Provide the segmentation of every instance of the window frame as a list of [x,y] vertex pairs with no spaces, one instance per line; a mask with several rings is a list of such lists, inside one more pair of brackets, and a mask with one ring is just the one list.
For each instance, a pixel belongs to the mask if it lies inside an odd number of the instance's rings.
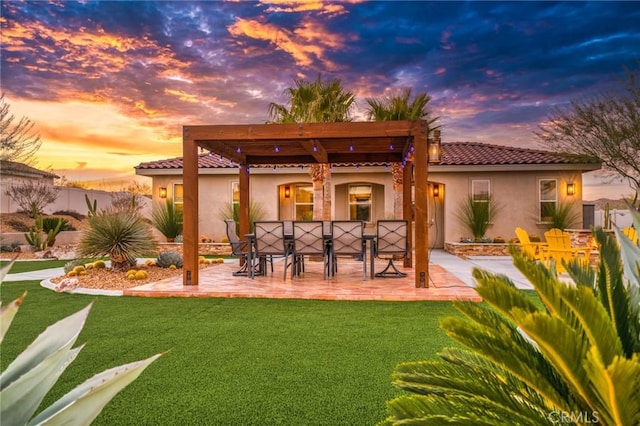
[[[173,182],[172,185],[172,192],[171,196],[173,203],[174,207],[177,211],[184,212],[184,184],[181,182]],[[178,197],[177,195],[178,191],[177,188],[180,187],[181,189],[182,196]]]
[[[539,219],[541,223],[547,223],[551,222],[551,218],[543,215],[545,209],[544,205],[552,205],[557,208],[558,202],[558,178],[540,178],[538,181],[538,204],[539,206],[538,211]],[[543,193],[547,192],[543,187],[544,182],[553,182],[553,198],[543,198]]]
[[[374,191],[373,184],[367,183],[355,183],[351,184],[348,184],[347,191],[347,202],[348,216],[349,220],[362,220],[366,223],[372,223],[373,217],[373,205]],[[369,193],[370,195],[369,200],[365,202],[358,201],[354,202],[351,201],[351,187],[368,187],[370,191]],[[361,219],[352,217],[352,206],[361,206],[364,205],[368,206],[368,219]]]
[[[314,193],[313,186],[314,185],[306,183],[297,184],[293,185],[293,213],[296,220],[313,220]],[[308,188],[310,189],[309,193],[311,198],[311,202],[306,202],[298,201],[298,188]],[[301,216],[300,218],[298,215],[298,206],[311,206],[311,219],[305,219]]]
[[[471,179],[471,197],[474,202],[483,202],[488,203],[491,197],[491,179]],[[476,186],[481,183],[486,185],[487,190],[486,193],[486,198],[483,193],[476,194]]]

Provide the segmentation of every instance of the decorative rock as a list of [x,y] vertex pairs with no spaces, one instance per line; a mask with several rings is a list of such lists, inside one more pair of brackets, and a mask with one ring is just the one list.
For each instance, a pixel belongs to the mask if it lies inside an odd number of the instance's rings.
[[53,259],[55,258],[52,253],[50,249],[49,249],[42,251],[34,252],[34,257],[37,259]]
[[78,279],[74,278],[66,278],[62,280],[54,287],[54,291],[59,292],[71,292],[76,288],[78,287],[79,283]]
[[70,260],[77,259],[78,257],[74,248],[67,246],[62,246],[60,247],[54,247],[51,249],[52,255],[58,259],[63,260]]

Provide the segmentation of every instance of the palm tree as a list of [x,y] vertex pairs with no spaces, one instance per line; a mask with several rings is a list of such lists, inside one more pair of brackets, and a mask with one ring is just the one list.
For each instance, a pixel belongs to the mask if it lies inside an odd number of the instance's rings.
[[[351,121],[350,111],[355,101],[355,95],[349,91],[345,91],[339,79],[334,79],[327,81],[322,81],[320,74],[315,81],[311,82],[300,79],[294,80],[294,86],[285,90],[285,94],[289,99],[289,105],[270,103],[268,109],[272,122],[281,123],[318,123]],[[315,164],[310,167],[309,172],[312,178],[314,191],[314,219],[330,219],[331,203],[330,187],[331,177],[329,164]]]
[[[448,317],[441,325],[448,335],[469,349],[449,348],[440,354],[442,360],[400,364],[394,373],[394,384],[412,393],[389,402],[387,424],[467,424],[500,425],[507,424],[536,425],[566,423],[573,424],[640,425],[640,288],[640,249],[617,229],[615,238],[598,229],[593,235],[600,246],[600,265],[594,270],[576,260],[566,266],[575,285],[559,280],[555,268],[550,270],[521,254],[515,246],[511,248],[515,264],[532,284],[538,297],[534,300],[517,289],[508,277],[475,270],[476,289],[486,303],[455,302],[455,307],[467,317]],[[640,226],[640,214],[632,212],[636,226]]]
[[[432,125],[438,119],[437,117],[429,119],[430,113],[427,106],[431,98],[427,93],[420,93],[411,101],[412,88],[405,88],[388,97],[382,98],[367,98],[366,101],[369,106],[367,113],[369,120],[381,121],[417,120],[426,119],[429,126],[429,133],[440,127]],[[402,187],[402,172],[400,163],[393,163],[392,168],[394,195],[394,213],[397,218],[402,217],[402,196],[403,192]]]

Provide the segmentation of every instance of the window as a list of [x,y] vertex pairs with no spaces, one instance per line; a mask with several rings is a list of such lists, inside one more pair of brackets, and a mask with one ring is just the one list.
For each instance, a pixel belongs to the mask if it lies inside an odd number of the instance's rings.
[[490,195],[490,180],[471,180],[471,191],[472,197],[474,202],[488,202]]
[[182,212],[183,211],[184,199],[183,184],[174,184],[173,187],[173,202],[176,210],[180,212]]
[[313,208],[314,198],[313,189],[312,185],[296,185],[294,192],[295,216],[296,220],[313,220]]
[[557,205],[557,179],[541,179],[540,182],[540,222],[551,222],[551,217]]
[[372,185],[351,185],[349,188],[349,220],[361,220],[367,222],[371,222],[372,200]]
[[233,211],[234,218],[239,218],[239,209],[240,191],[239,182],[233,182],[231,183],[232,187],[232,194],[231,203]]

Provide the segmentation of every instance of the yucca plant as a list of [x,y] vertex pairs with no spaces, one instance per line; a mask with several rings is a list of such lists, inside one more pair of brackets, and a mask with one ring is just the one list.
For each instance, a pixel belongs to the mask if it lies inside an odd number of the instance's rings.
[[[162,354],[157,354],[147,359],[112,368],[92,377],[40,412],[37,416],[33,417],[41,402],[60,376],[76,357],[83,347],[72,348],[86,321],[91,305],[82,310],[50,326],[0,374],[0,418],[3,426],[44,425],[58,425],[62,424],[89,425],[115,395],[140,375],[145,368]],[[0,343],[2,341],[25,296],[25,294],[0,310]],[[0,269],[0,283],[13,264],[11,262]]]
[[458,218],[464,223],[471,232],[476,242],[480,241],[485,236],[488,229],[498,212],[499,207],[494,198],[490,196],[481,200],[474,199],[473,195],[469,195],[460,207],[457,213]]
[[175,238],[182,234],[183,228],[183,216],[181,211],[177,210],[172,200],[166,199],[166,203],[158,203],[153,206],[151,216],[152,225],[157,228],[166,238],[168,242],[174,242]]
[[[232,218],[236,224],[236,233],[239,233],[239,213],[238,204],[226,203],[219,210],[218,215],[221,220]],[[264,207],[259,202],[250,201],[249,208],[249,215],[250,231],[253,232],[254,222],[262,220],[267,216]]]
[[[621,250],[614,238],[600,229],[593,234],[601,249],[600,263],[595,271],[576,261],[567,266],[575,285],[560,281],[556,272],[526,258],[512,246],[511,251],[516,266],[531,282],[542,304],[537,304],[516,288],[508,277],[475,270],[476,288],[486,303],[453,302],[455,307],[467,318],[449,317],[441,325],[447,334],[468,349],[446,349],[440,354],[441,360],[400,364],[393,375],[395,385],[412,393],[389,401],[387,424],[525,425],[568,424],[640,425],[640,249],[620,232],[616,231]],[[640,215],[633,211],[635,225],[640,227]]]
[[548,210],[542,219],[548,220],[550,227],[563,230],[574,227],[580,223],[581,217],[579,211],[576,207],[575,203],[560,203],[556,204],[550,204]]
[[97,257],[108,256],[111,261],[113,271],[125,271],[136,264],[136,259],[156,250],[157,244],[153,237],[150,227],[141,216],[133,212],[106,210],[97,213],[89,217],[89,228],[85,230],[79,244],[77,252],[80,257]]

